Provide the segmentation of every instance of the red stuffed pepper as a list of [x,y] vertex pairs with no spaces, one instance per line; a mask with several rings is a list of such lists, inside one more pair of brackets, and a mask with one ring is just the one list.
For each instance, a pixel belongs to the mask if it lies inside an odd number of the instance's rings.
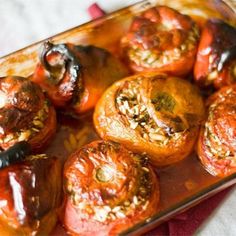
[[236,28],[218,19],[212,19],[208,20],[205,26],[201,35],[197,57],[194,69],[194,74],[195,80],[200,86],[205,87],[210,85],[218,89],[224,86],[232,84],[236,82]]
[[49,158],[44,154],[22,156],[25,151],[23,149],[19,150],[13,149],[18,153],[4,153],[4,155],[9,155],[9,159],[16,158],[13,155],[21,156],[21,161],[16,162],[0,170],[0,235],[8,236],[15,235],[48,235],[52,230],[56,224],[57,220],[57,211],[61,203],[61,164],[57,158]]
[[127,75],[127,70],[121,62],[107,51],[103,49],[93,46],[82,46],[70,44],[61,44],[55,45],[46,41],[44,45],[42,53],[40,58],[40,62],[37,66],[35,71],[31,79],[38,84],[45,90],[47,91],[49,97],[55,106],[72,113],[79,114],[86,112],[92,109],[106,88],[109,86],[115,81]]

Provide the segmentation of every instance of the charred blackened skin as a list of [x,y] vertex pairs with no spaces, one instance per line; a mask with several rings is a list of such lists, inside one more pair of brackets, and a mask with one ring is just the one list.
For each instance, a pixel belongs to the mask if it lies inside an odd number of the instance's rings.
[[202,31],[197,54],[196,60],[194,68],[194,77],[199,86],[203,87],[207,87],[211,86],[217,89],[225,86],[234,84],[236,80],[236,28],[219,19],[209,19],[206,23]]
[[220,57],[219,64],[218,62],[217,70],[220,71],[222,70],[224,66],[232,60],[236,59],[236,45],[228,49],[223,52],[222,53]]
[[134,72],[149,71],[162,72],[180,76],[188,74],[191,70],[194,64],[199,35],[199,31],[197,26],[190,17],[183,15],[177,11],[168,7],[162,6],[154,7],[144,12],[139,16],[135,17],[126,35],[122,38],[121,43],[123,50],[124,58],[128,63],[130,67]]
[[28,143],[24,141],[17,143],[13,146],[8,149],[7,150],[0,153],[0,169],[1,169],[10,165],[10,164],[18,162],[24,160],[26,156],[30,154],[31,150],[29,143]]
[[127,68],[114,56],[108,51],[104,49],[91,45],[86,46],[70,44],[70,43],[55,45],[49,42],[46,42],[43,47],[42,55],[40,57],[40,61],[37,65],[33,74],[30,79],[41,87],[45,91],[46,91],[54,106],[61,109],[62,111],[76,116],[92,110],[100,97],[107,87],[117,80],[122,78],[128,75]]
[[[63,83],[67,83],[67,87],[69,84],[69,89],[64,89],[60,92],[66,95],[69,93],[68,95],[72,94],[75,89],[77,85],[77,80],[80,79],[81,70],[81,66],[79,61],[71,51],[66,44],[62,44],[54,45],[48,41],[44,43],[43,51],[40,57],[40,60],[43,65],[48,72],[50,73],[50,77],[54,79],[53,80],[52,82],[56,84]],[[62,57],[64,61],[64,65],[50,65],[47,60],[47,56],[53,53],[59,53]],[[68,70],[69,74],[69,81],[66,81],[65,74]],[[64,66],[65,70],[63,72],[63,68]]]

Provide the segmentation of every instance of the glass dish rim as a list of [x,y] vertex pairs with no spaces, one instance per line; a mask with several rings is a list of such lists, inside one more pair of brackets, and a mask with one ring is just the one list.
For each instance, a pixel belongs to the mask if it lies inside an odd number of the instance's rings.
[[166,221],[175,215],[179,214],[182,211],[186,210],[190,208],[204,200],[210,197],[224,189],[236,183],[236,173],[232,174],[223,178],[215,183],[210,185],[210,186],[204,188],[200,191],[182,200],[170,207],[162,211],[158,212],[151,217],[139,223],[120,233],[119,235],[134,235],[138,230],[142,229],[146,230],[143,228],[149,226],[152,224],[151,228],[147,230],[150,230],[156,227],[160,224]]

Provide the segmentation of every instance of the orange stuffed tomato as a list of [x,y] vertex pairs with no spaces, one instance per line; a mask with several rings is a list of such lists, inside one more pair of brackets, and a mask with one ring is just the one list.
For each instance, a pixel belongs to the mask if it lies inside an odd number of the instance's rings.
[[163,72],[177,76],[189,74],[194,64],[199,35],[199,31],[197,26],[189,16],[183,15],[175,10],[164,6],[158,6],[150,9],[144,12],[141,16],[135,17],[127,34],[122,38],[121,43],[123,50],[124,56],[133,71],[136,72],[148,71]]
[[207,171],[214,175],[221,176],[225,176],[236,172],[236,107],[235,108],[236,100],[236,85],[228,86],[221,89],[216,93],[211,96],[208,100],[208,117],[204,125],[201,130],[199,139],[198,144],[198,154],[201,161],[203,165]]
[[39,86],[26,78],[9,76],[0,78],[0,148],[4,150],[12,146],[16,143],[22,141],[28,141],[31,145],[33,151],[39,151],[48,144],[55,132],[56,128],[56,115],[54,109]]
[[201,87],[212,85],[217,89],[218,89],[226,85],[230,85],[236,82],[236,28],[218,19],[212,19],[208,20],[205,26],[201,35],[197,57],[194,69],[194,74],[195,80]]
[[102,138],[119,142],[123,144],[128,148],[136,152],[145,152],[150,156],[152,164],[159,166],[171,164],[180,160],[187,156],[192,150],[199,131],[199,126],[204,114],[204,107],[202,99],[197,90],[192,84],[179,78],[171,77],[159,74],[160,75],[143,74],[126,78],[113,84],[104,94],[98,103],[95,110],[94,117],[94,121],[97,132]]
[[157,211],[159,200],[159,187],[157,178],[154,172],[148,164],[147,156],[136,154],[128,150],[119,144],[108,141],[94,141],[72,154],[67,161],[64,168],[64,183],[65,201],[64,208],[63,223],[68,232],[73,235],[115,235],[152,215]]
[[123,66],[119,60],[114,57],[106,50],[93,46],[76,46],[72,44],[63,44],[53,45],[52,43],[46,42],[44,45],[42,53],[40,58],[40,62],[37,66],[31,80],[40,85],[43,89],[47,91],[49,97],[55,106],[77,114],[83,113],[93,108],[105,89],[115,81],[127,75],[127,69]]
[[[48,235],[55,225],[57,221],[57,211],[61,202],[61,165],[58,159],[54,158],[49,158],[44,154],[37,155],[24,157],[25,160],[11,165],[0,170],[0,235],[8,236],[17,235]],[[18,154],[21,154],[23,150],[18,150]]]

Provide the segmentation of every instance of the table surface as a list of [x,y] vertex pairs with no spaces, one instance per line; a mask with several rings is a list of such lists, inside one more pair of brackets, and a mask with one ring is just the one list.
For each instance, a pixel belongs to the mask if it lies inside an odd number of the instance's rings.
[[[26,46],[34,42],[41,40],[90,20],[90,18],[86,10],[88,6],[94,2],[94,0],[33,0],[8,0],[10,1],[0,0],[0,20],[1,24],[0,43],[0,56],[2,56]],[[236,219],[235,215],[236,209],[236,187],[224,200],[222,203],[197,231],[196,235],[213,236],[220,236],[225,235],[230,236],[236,235]],[[137,0],[98,0],[97,2],[105,11],[110,12],[123,7],[137,2]]]

